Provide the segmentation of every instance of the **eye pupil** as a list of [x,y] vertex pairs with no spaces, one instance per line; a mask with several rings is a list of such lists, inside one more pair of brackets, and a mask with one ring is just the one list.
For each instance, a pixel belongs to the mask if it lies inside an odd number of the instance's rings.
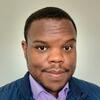
[[45,50],[45,48],[46,47],[42,46],[41,45],[40,50]]
[[34,48],[40,52],[44,52],[49,48],[47,46],[41,45],[35,45]]
[[66,46],[64,47],[65,51],[70,51],[72,47],[70,46]]
[[41,51],[46,51],[47,49],[48,48],[44,46],[40,46],[36,48]]

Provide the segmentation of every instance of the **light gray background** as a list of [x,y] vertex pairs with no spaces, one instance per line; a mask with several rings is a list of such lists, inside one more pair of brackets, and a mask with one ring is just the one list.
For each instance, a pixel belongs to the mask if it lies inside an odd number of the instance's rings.
[[76,71],[74,75],[77,77],[94,83],[100,85],[100,0],[0,0],[0,86],[17,79],[23,76],[27,70],[26,63],[24,57],[23,52],[21,48],[21,40],[23,40],[23,33],[24,23],[27,17],[32,13],[38,9],[43,7],[50,6],[54,6],[59,7],[65,10],[71,15],[75,22],[77,26],[78,30],[78,40],[77,47],[78,51],[77,62],[77,67]]

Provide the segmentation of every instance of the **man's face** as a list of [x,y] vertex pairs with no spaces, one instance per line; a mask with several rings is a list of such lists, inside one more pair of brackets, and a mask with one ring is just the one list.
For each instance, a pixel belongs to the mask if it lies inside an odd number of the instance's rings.
[[28,32],[28,39],[27,43],[24,41],[22,41],[22,45],[27,62],[29,72],[30,72],[32,76],[50,92],[56,92],[63,88],[64,85],[66,84],[73,74],[75,69],[76,63],[76,32],[72,24],[69,20],[61,19],[63,20],[47,19],[39,19],[41,20],[37,20],[32,23]]

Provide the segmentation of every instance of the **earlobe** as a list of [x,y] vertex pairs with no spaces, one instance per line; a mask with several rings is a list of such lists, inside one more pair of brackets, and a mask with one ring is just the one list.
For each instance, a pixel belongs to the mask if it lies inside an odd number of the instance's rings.
[[26,57],[27,49],[27,45],[26,41],[23,40],[21,43],[22,47],[25,57]]
[[26,47],[26,41],[23,40],[21,44],[23,49],[27,48]]

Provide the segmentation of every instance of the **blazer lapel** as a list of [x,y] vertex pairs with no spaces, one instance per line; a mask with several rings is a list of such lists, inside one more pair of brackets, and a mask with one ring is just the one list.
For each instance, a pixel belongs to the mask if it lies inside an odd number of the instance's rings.
[[23,99],[19,99],[22,100],[34,100],[32,94],[30,85],[29,80],[29,73],[28,71],[24,77],[23,77],[21,81],[20,94]]
[[87,93],[81,90],[80,88],[75,81],[74,77],[73,79],[72,77],[69,82],[69,90],[68,95],[66,99],[67,100],[88,100],[86,99],[87,97]]

